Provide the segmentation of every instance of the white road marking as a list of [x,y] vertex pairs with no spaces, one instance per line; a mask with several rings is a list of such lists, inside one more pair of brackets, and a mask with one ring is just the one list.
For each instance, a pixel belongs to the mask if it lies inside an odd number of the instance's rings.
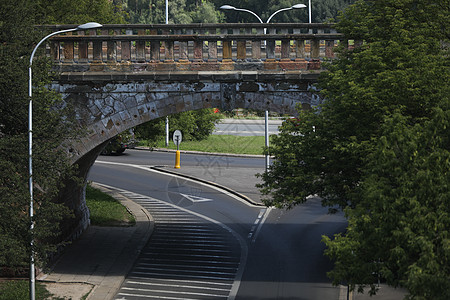
[[[270,206],[269,208],[265,209],[261,209],[259,214],[254,224],[256,224],[252,227],[251,236],[249,233],[249,240],[251,237],[251,242],[254,243],[260,231],[268,216],[272,209]],[[259,223],[255,232],[254,228],[257,223],[258,224]]]
[[209,202],[214,200],[212,199],[210,199],[196,196],[180,193],[180,195],[181,195],[187,199],[194,203],[205,202]]

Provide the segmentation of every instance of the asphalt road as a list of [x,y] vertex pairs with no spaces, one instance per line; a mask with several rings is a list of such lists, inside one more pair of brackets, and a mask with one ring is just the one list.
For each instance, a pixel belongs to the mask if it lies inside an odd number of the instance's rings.
[[[172,299],[327,299],[338,299],[343,290],[333,287],[325,275],[332,265],[322,254],[324,247],[320,241],[323,234],[330,235],[344,230],[346,224],[343,215],[328,215],[326,208],[321,207],[319,199],[312,198],[307,204],[298,206],[291,210],[268,209],[248,203],[221,191],[180,177],[172,177],[154,170],[149,170],[148,166],[165,166],[173,172],[173,154],[126,150],[126,156],[100,156],[90,172],[88,179],[129,191],[129,196],[155,215],[156,231],[136,265],[116,299],[143,299],[149,297],[168,297]],[[252,175],[256,172],[263,172],[262,159],[236,158],[221,164],[204,164],[205,157],[193,156],[185,154],[183,158],[182,173],[227,185],[242,190],[246,180],[251,191],[257,179]],[[256,189],[247,194],[256,202],[261,198]],[[238,183],[231,178],[233,173],[239,178]],[[222,169],[218,174],[217,169]]]
[[[219,135],[226,135],[249,136],[265,136],[265,121],[260,119],[256,120],[246,119],[223,119],[216,125],[215,130],[212,134]],[[278,128],[281,124],[283,120],[276,119],[278,120],[269,120],[268,125],[269,134],[278,134]]]

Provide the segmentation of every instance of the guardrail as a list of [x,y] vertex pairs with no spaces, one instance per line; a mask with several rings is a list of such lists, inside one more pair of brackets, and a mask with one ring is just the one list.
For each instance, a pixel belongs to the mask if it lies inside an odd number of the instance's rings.
[[[174,70],[217,70],[259,68],[274,70],[305,69],[319,70],[321,61],[334,58],[334,48],[342,42],[348,47],[348,41],[329,24],[287,23],[280,24],[240,23],[238,24],[133,24],[105,25],[99,29],[74,32],[56,36],[50,39],[47,53],[59,66],[61,71],[79,71]],[[42,26],[49,30],[54,31],[73,27],[69,25]]]

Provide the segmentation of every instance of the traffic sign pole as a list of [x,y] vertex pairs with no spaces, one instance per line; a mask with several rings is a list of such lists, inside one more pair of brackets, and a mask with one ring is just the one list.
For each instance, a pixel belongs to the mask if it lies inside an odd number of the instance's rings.
[[175,144],[177,147],[175,162],[175,167],[173,167],[178,169],[181,168],[180,163],[180,155],[179,146],[182,140],[182,134],[180,130],[176,130],[173,134],[173,140]]

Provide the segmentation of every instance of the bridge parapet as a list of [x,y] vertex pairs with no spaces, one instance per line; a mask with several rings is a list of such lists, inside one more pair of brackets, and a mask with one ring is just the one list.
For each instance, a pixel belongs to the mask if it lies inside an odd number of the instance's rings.
[[[104,25],[101,29],[82,31],[55,36],[50,41],[48,52],[54,61],[56,70],[62,72],[127,72],[150,71],[242,71],[256,70],[261,71],[289,71],[322,70],[321,61],[334,58],[333,48],[340,43],[348,43],[342,34],[336,32],[332,24],[287,23],[282,24],[240,23],[238,24],[136,24]],[[70,26],[56,25],[46,27],[52,30],[63,29]]]

